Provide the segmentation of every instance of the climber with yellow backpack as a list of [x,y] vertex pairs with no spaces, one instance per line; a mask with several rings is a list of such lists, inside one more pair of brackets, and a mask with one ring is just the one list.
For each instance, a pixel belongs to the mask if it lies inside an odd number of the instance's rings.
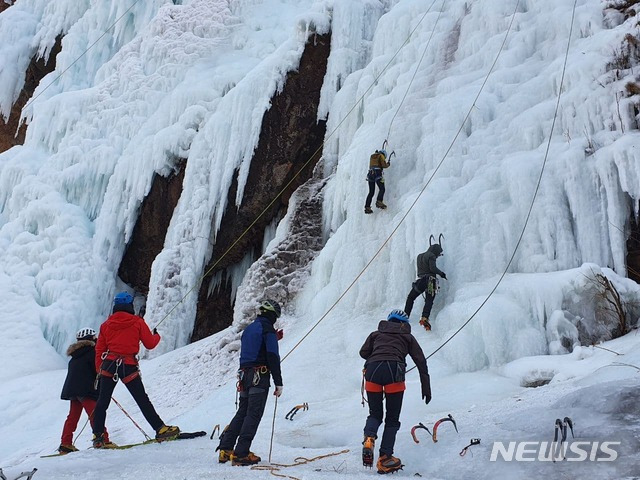
[[390,167],[391,158],[396,152],[392,152],[387,158],[386,146],[387,142],[385,139],[382,149],[376,151],[370,156],[369,169],[366,178],[369,188],[369,192],[366,199],[364,211],[365,214],[372,214],[371,204],[375,191],[376,184],[378,187],[378,193],[376,201],[376,207],[380,209],[386,209],[388,206],[383,203],[383,199],[385,191],[384,179],[383,174],[383,169]]

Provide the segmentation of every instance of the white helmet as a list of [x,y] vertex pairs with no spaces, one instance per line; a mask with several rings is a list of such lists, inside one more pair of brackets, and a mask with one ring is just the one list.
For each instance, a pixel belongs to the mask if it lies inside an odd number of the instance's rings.
[[86,337],[95,337],[96,335],[96,331],[92,328],[83,328],[76,333],[76,340],[80,340]]

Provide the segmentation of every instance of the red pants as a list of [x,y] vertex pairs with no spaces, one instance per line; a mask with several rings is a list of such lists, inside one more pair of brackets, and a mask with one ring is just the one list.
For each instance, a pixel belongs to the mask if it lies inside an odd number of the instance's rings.
[[[70,401],[70,408],[68,416],[64,424],[61,440],[61,444],[70,445],[73,443],[73,436],[82,413],[83,407],[89,417],[91,425],[93,426],[93,414],[97,401],[87,397],[76,397]],[[105,434],[105,442],[109,442],[108,433],[105,427],[104,436]]]

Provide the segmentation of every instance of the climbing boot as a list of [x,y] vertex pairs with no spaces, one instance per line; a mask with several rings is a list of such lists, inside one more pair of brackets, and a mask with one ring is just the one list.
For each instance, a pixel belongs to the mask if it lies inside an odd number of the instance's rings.
[[221,463],[225,463],[231,460],[234,452],[233,450],[228,450],[220,449],[219,453],[218,462]]
[[231,456],[232,464],[234,466],[247,466],[254,465],[260,462],[261,458],[252,452],[248,452],[250,453],[246,456],[242,457],[238,457],[234,455]]
[[61,454],[65,454],[75,452],[79,450],[73,445],[71,444],[62,444],[58,447],[57,451]]
[[387,207],[388,206],[381,201],[376,201],[376,207],[380,209],[386,209]]
[[172,440],[176,438],[180,433],[180,429],[176,426],[168,426],[164,425],[156,431],[155,439],[159,442],[165,440]]
[[393,456],[394,455],[381,454],[378,460],[377,465],[377,469],[379,474],[393,473],[399,470],[401,470],[404,465],[402,464],[400,459]]
[[424,327],[426,331],[431,331],[431,325],[429,322],[429,321],[428,317],[421,317],[419,324],[423,326]]
[[365,436],[363,442],[362,457],[363,465],[370,468],[372,467],[374,458],[374,451],[375,441],[376,437],[370,436]]
[[373,212],[373,211],[370,206],[365,206],[364,211],[365,214],[372,214]]

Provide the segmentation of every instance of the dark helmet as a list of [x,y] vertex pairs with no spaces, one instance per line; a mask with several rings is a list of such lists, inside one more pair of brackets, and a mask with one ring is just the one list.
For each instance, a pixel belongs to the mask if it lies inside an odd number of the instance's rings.
[[276,314],[276,318],[280,317],[281,315],[281,308],[279,304],[275,301],[270,299],[265,299],[260,305],[260,310],[264,312],[268,311],[273,312]]
[[408,323],[409,319],[408,315],[402,310],[396,309],[391,311],[387,318],[387,321],[402,322]]
[[440,256],[443,252],[441,245],[436,243],[436,244],[431,245],[430,249],[436,256]]
[[134,299],[132,295],[130,293],[126,292],[119,292],[114,298],[114,305],[131,304],[133,304]]

